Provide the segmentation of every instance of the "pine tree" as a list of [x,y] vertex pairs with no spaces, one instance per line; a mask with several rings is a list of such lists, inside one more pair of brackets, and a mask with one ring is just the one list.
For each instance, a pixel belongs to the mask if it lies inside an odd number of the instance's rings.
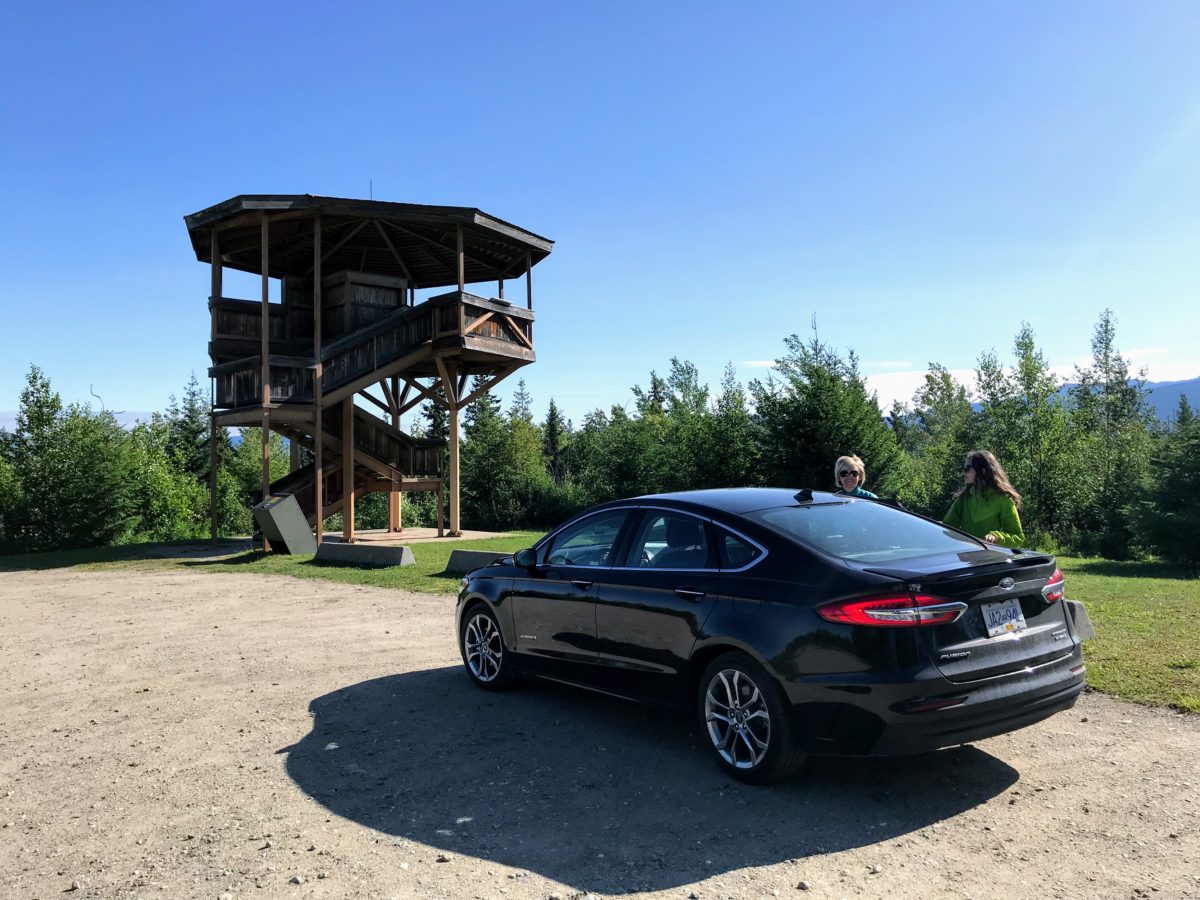
[[1115,559],[1127,558],[1134,553],[1132,532],[1126,507],[1139,496],[1146,481],[1152,440],[1150,427],[1154,419],[1147,400],[1143,374],[1131,375],[1129,365],[1116,347],[1116,322],[1111,310],[1105,309],[1093,331],[1091,365],[1076,369],[1078,383],[1070,392],[1073,444],[1083,456],[1078,475],[1086,487],[1086,500],[1082,502],[1077,520],[1084,531],[1095,536],[1098,543],[1082,548]]
[[875,396],[868,393],[852,350],[844,360],[835,350],[815,337],[806,341],[793,334],[784,341],[788,352],[775,363],[782,380],[753,381],[750,386],[760,426],[758,433],[766,483],[781,486],[833,489],[833,467],[838,456],[855,453],[864,460],[871,490],[884,496],[894,496],[907,481],[904,470],[905,459],[884,419]]
[[563,419],[553,399],[551,397],[545,422],[542,429],[543,441],[542,450],[548,473],[556,484],[562,485],[567,473],[567,462],[566,455],[568,451],[569,431],[565,426]]

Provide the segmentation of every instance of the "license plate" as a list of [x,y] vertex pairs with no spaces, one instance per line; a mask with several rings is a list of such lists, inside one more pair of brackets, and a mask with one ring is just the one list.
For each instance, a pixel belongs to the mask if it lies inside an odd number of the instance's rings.
[[1020,601],[1016,597],[995,603],[983,604],[981,608],[989,637],[1027,629],[1027,623],[1022,612]]

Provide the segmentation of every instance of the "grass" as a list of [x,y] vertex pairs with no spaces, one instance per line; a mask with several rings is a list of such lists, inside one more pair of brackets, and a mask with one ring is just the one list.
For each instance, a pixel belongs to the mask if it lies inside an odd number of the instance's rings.
[[175,568],[192,571],[287,575],[300,578],[321,578],[345,583],[383,587],[430,593],[457,594],[461,576],[444,572],[453,549],[491,550],[501,552],[511,552],[531,545],[541,536],[541,532],[510,532],[503,535],[485,539],[428,541],[411,544],[416,565],[402,567],[362,568],[346,565],[317,564],[311,555],[280,555],[241,550],[244,543],[227,542],[213,550],[207,542],[143,545],[0,557],[0,571],[78,567],[84,569],[106,569],[115,567],[158,570]]
[[[1085,645],[1089,685],[1095,690],[1136,702],[1200,713],[1200,579],[1163,564],[1059,557],[1059,562],[1067,580],[1067,595],[1084,603],[1099,636]],[[0,571],[67,567],[96,568],[122,567],[272,574],[452,595],[459,590],[459,576],[444,573],[451,551],[458,548],[511,552],[530,545],[541,535],[535,532],[514,532],[488,539],[422,542],[412,545],[417,565],[379,569],[317,565],[310,556],[265,555],[228,544],[215,550],[206,543],[143,545],[0,558]]]
[[1142,703],[1160,705],[1200,713],[1200,580],[1164,564],[1137,562],[1127,563],[1059,557],[1059,564],[1066,578],[1067,596],[1084,602],[1098,637],[1084,646],[1089,686],[1101,692]]

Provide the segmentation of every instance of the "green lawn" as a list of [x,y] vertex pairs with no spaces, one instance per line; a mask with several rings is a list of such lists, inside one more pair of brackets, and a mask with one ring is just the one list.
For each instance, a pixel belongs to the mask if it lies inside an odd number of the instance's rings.
[[[1093,559],[1059,558],[1067,580],[1067,596],[1084,602],[1099,637],[1084,646],[1090,687],[1129,700],[1200,713],[1200,579],[1158,563],[1122,563]],[[265,555],[254,552],[238,552],[231,555],[195,554],[203,544],[137,546],[0,558],[0,571],[65,567],[142,567],[288,575],[432,593],[456,594],[460,577],[443,573],[451,551],[456,548],[513,551],[531,545],[540,535],[535,532],[515,532],[486,540],[425,542],[413,545],[416,566],[377,569],[316,565],[310,556]]]
[[511,532],[500,536],[479,540],[439,540],[411,544],[416,565],[373,569],[339,565],[316,564],[311,555],[280,555],[255,552],[209,551],[205,542],[131,546],[18,556],[0,557],[0,571],[78,566],[84,568],[107,568],[115,566],[138,568],[180,568],[195,571],[253,573],[287,575],[302,578],[320,578],[347,583],[385,587],[432,593],[458,594],[461,576],[444,572],[453,549],[492,550],[510,552],[530,546],[541,536],[541,532]]
[[1088,683],[1094,689],[1134,701],[1200,712],[1200,580],[1164,565],[1153,563],[1121,563],[1095,559],[1059,558],[1059,564],[1066,578],[1067,596],[1084,602],[1097,633],[1097,639],[1084,644]]

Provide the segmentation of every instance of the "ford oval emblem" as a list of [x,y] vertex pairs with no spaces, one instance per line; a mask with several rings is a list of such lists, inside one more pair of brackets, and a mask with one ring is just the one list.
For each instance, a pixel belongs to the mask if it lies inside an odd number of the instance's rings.
[[1004,590],[1011,590],[1015,585],[1015,580],[1011,577],[1005,577],[999,581],[999,587]]

